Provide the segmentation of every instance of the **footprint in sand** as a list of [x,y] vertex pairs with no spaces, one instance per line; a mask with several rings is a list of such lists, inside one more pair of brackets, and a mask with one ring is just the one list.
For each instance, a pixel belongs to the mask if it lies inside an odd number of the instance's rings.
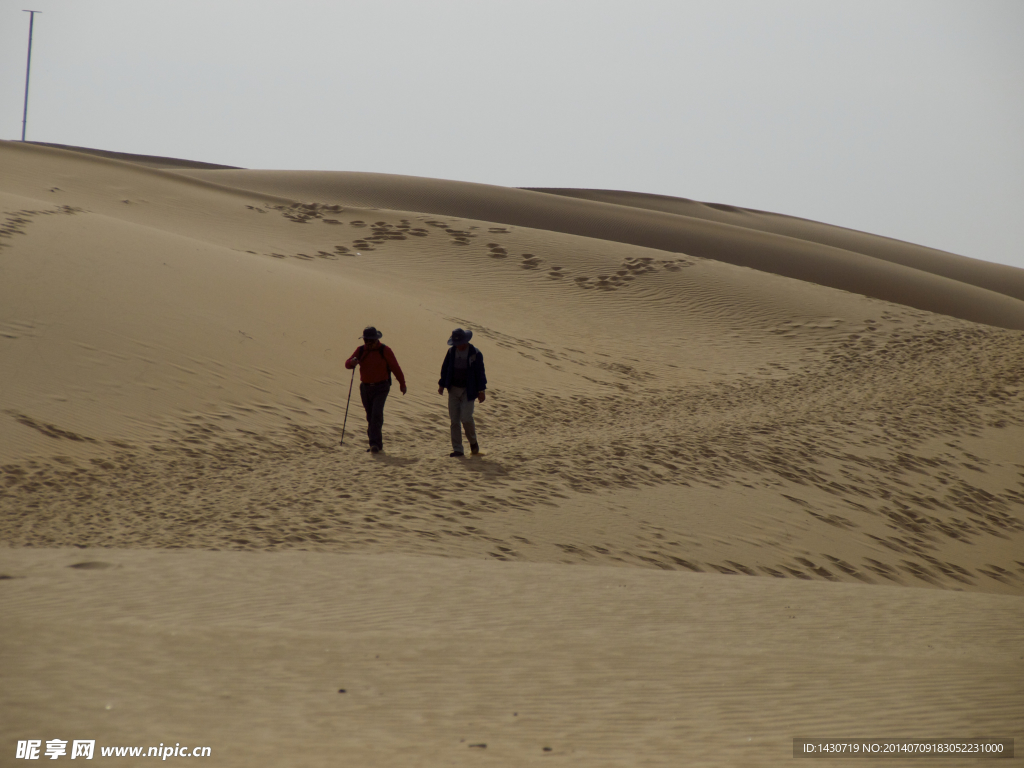
[[639,258],[630,258],[623,261],[622,266],[631,273],[635,275],[643,274],[649,272],[656,271],[653,265],[654,258],[649,257],[643,257]]
[[585,289],[591,289],[594,287],[591,283],[592,278],[580,276],[580,277],[573,278],[578,287]]
[[467,230],[460,230],[449,227],[445,227],[445,231],[452,237],[452,244],[459,245],[468,245],[471,238],[475,238],[477,235]]

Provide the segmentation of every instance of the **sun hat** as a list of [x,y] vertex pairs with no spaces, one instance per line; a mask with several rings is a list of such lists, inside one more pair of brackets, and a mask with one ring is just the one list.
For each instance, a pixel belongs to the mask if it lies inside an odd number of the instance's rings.
[[384,335],[373,326],[369,326],[364,329],[361,338],[365,341],[374,340],[378,340]]
[[452,332],[451,336],[447,342],[449,346],[454,346],[469,342],[473,335],[472,330],[465,330],[458,328]]

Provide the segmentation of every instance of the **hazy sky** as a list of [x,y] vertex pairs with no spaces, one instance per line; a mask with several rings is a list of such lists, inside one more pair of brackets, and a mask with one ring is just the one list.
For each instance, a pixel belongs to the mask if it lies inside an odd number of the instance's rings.
[[0,0],[0,139],[20,139],[30,7],[36,10],[28,139],[258,168],[373,171],[518,186],[586,187],[650,192],[785,213],[894,237],[978,258],[1024,267],[1024,0],[701,0],[516,0],[289,0]]

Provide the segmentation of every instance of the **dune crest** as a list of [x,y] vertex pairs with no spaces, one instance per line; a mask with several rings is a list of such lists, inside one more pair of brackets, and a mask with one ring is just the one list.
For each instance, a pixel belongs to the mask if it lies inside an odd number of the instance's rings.
[[697,218],[795,238],[866,255],[982,288],[1024,301],[1024,270],[1004,265],[985,262],[906,242],[800,218],[756,210],[657,195],[606,190],[554,189],[535,188],[535,191]]
[[184,170],[181,174],[232,187],[297,199],[460,217],[634,245],[720,261],[972,321],[1019,330],[1024,329],[1024,270],[982,262],[938,251],[800,219],[737,209],[724,211],[705,204],[687,205],[685,200],[654,207],[647,196],[572,191],[515,189],[480,184],[368,173],[235,170]]

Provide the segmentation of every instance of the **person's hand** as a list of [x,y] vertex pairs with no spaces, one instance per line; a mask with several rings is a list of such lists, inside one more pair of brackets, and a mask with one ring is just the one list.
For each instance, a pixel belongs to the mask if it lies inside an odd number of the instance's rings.
[[444,389],[443,387],[439,387],[438,389],[438,393],[439,395],[443,395],[444,391]]
[[485,400],[486,396],[485,391],[480,391],[478,394],[478,401],[482,404]]
[[407,387],[404,383],[400,386],[400,390],[403,395],[405,395],[407,391]]

